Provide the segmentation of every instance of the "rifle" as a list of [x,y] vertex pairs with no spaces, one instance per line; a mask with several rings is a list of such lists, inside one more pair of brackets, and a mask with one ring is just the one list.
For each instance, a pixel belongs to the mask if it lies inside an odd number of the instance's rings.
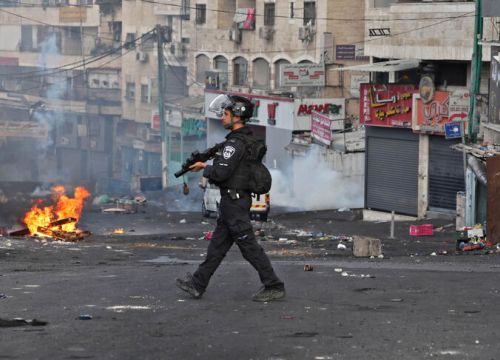
[[182,164],[181,170],[180,170],[174,174],[176,178],[181,176],[190,171],[190,167],[197,162],[205,162],[210,159],[214,158],[216,154],[219,150],[222,147],[223,143],[217,143],[212,147],[206,150],[201,153],[197,150],[191,153],[190,157]]

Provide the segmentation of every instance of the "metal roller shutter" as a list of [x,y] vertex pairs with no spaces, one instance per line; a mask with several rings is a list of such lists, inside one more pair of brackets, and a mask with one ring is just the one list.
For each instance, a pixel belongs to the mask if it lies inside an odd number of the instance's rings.
[[418,136],[406,129],[387,129],[383,128],[367,127],[366,134],[366,160],[365,203],[367,208],[377,210],[389,211],[393,210],[398,213],[412,215],[417,215],[418,209],[417,201],[418,191]]
[[435,136],[430,136],[429,143],[429,209],[447,209],[456,210],[456,192],[465,190],[464,178],[463,157],[462,153],[448,148],[452,145],[459,142],[459,140],[447,140],[443,137]]

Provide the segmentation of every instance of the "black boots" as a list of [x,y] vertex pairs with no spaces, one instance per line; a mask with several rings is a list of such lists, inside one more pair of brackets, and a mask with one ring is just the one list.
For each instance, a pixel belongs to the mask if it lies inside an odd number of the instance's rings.
[[284,288],[267,288],[263,287],[258,293],[254,295],[252,299],[253,301],[262,302],[267,302],[271,301],[284,299],[286,293]]
[[190,294],[193,298],[198,299],[202,297],[203,292],[197,290],[193,282],[192,276],[189,272],[188,274],[187,272],[186,279],[176,279],[176,286],[186,292]]

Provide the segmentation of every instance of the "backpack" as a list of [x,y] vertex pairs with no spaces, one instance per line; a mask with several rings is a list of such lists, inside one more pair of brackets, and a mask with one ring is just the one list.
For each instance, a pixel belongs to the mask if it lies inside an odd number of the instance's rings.
[[267,194],[270,191],[272,183],[272,178],[270,173],[266,166],[261,162],[267,151],[267,146],[263,143],[252,136],[236,136],[245,143],[246,149],[245,160],[249,167],[249,186],[248,190],[257,195]]

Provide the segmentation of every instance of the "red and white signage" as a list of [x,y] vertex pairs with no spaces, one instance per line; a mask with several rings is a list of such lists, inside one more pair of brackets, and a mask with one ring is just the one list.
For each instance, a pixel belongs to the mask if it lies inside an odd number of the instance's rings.
[[419,91],[415,85],[400,85],[388,84],[384,85],[366,84],[360,84],[360,123],[367,125],[394,127],[412,128],[412,95]]
[[311,133],[313,138],[322,143],[326,145],[330,145],[332,140],[331,124],[332,120],[327,116],[321,114],[317,112],[313,111],[311,115]]

